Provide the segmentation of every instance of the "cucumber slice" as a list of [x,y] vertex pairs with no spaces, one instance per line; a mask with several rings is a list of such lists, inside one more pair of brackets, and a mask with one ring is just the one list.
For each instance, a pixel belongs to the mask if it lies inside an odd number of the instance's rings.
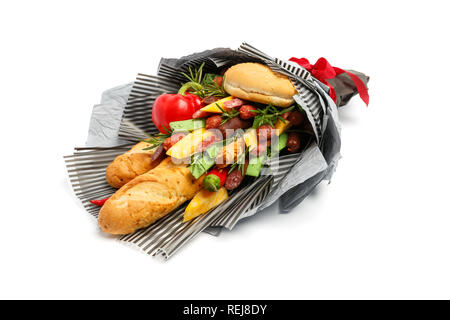
[[206,120],[204,119],[188,119],[190,120],[177,121],[171,122],[170,125],[171,129],[175,132],[176,131],[193,131],[197,129],[204,128],[206,125]]
[[[246,175],[256,177],[258,177],[266,160],[266,156],[263,155],[258,157],[254,157],[250,159],[249,164],[247,168]],[[278,138],[278,144],[274,145],[272,149],[271,154],[272,156],[278,153],[287,146],[288,134],[286,133],[282,133]]]
[[215,159],[219,151],[221,150],[222,146],[221,144],[213,144],[213,145],[207,148],[203,154],[192,163],[189,167],[190,170],[193,176],[197,179],[210,169],[215,163]]
[[264,164],[266,157],[264,156],[260,156],[258,157],[252,157],[250,160],[245,174],[249,176],[258,177]]
[[272,149],[271,154],[273,156],[276,154],[281,152],[281,150],[285,148],[287,144],[288,137],[288,133],[284,132],[286,133],[282,133],[278,138],[278,144],[275,144]]

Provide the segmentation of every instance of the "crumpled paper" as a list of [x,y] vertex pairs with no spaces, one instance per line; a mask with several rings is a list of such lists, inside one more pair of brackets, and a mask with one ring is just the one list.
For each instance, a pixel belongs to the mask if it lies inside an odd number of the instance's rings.
[[103,92],[100,104],[94,105],[91,116],[87,141],[85,146],[94,147],[105,147],[116,146],[127,142],[118,138],[118,133],[123,111],[128,99],[133,83],[129,83],[127,84],[112,88]]

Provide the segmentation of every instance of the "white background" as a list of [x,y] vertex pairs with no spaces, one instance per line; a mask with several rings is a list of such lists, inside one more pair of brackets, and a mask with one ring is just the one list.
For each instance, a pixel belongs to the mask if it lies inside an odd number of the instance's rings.
[[[361,1],[286,2],[278,1],[192,1],[188,2],[156,1],[9,1],[0,3],[0,42],[1,164],[0,298],[275,298],[450,298],[450,240],[448,144],[449,93],[448,34],[450,25],[445,1],[376,1],[371,4]],[[137,72],[155,73],[160,57],[176,57],[219,46],[237,48],[243,40],[274,56],[286,59],[292,56],[309,58],[313,62],[323,55],[335,66],[355,69],[370,75],[370,105],[367,109],[358,97],[341,110],[342,132],[342,159],[330,185],[323,184],[289,215],[279,215],[275,206],[216,238],[203,233],[167,262],[153,259],[103,235],[73,194],[67,180],[62,156],[85,143],[92,106],[99,102],[102,90],[133,81]]]

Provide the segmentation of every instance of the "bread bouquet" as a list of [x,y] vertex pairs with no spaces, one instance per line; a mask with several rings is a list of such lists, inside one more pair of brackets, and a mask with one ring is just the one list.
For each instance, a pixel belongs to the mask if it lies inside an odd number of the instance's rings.
[[[348,74],[335,67],[307,64],[302,58],[289,62],[268,56],[250,45],[244,44],[237,50],[217,48],[177,59],[162,59],[156,76],[139,74],[128,95],[128,100],[120,114],[121,119],[118,133],[107,135],[111,120],[103,128],[101,116],[93,115],[100,127],[91,129],[104,139],[97,147],[76,148],[75,154],[65,157],[69,174],[75,192],[85,206],[98,220],[99,227],[106,233],[121,235],[121,240],[134,243],[149,254],[163,253],[167,258],[198,233],[209,227],[226,227],[230,229],[241,219],[252,215],[279,199],[281,211],[289,211],[306,197],[321,180],[331,178],[340,155],[340,129],[336,107],[345,103],[354,95],[360,92],[361,84],[365,88],[369,77],[354,71],[349,73],[352,80],[356,76],[360,82],[348,80]],[[112,140],[127,143],[116,147],[101,147]],[[336,74],[329,82],[319,73],[332,74],[330,67]]]
[[119,190],[105,202],[100,211],[98,222],[103,231],[114,234],[126,234],[148,226],[172,211],[185,202],[190,201],[185,211],[184,221],[188,221],[219,205],[228,198],[228,192],[238,188],[246,176],[258,177],[265,160],[281,152],[296,153],[313,136],[312,128],[303,109],[292,99],[297,92],[289,78],[260,63],[247,62],[237,64],[223,70],[218,74],[203,72],[204,64],[190,70],[178,93],[160,95],[153,104],[152,121],[161,132],[137,144],[129,151],[116,157],[106,169],[106,182]]

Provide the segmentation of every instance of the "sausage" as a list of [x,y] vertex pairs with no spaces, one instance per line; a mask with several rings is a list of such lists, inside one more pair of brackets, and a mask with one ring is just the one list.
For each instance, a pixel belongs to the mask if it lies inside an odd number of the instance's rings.
[[285,120],[287,120],[289,116],[291,113],[292,112],[286,112],[282,114],[281,117]]
[[203,99],[202,101],[204,105],[208,105],[213,103],[221,99],[220,97],[212,96],[208,96],[204,98]]
[[152,162],[155,161],[161,160],[165,157],[166,153],[164,149],[164,145],[162,144],[158,146],[152,156]]
[[220,115],[213,115],[215,116],[211,116],[206,119],[206,129],[212,129],[219,128],[220,125],[223,119],[222,118]]
[[309,121],[305,121],[301,127],[302,129],[303,130],[311,134],[314,134],[313,128],[310,122]]
[[180,133],[176,133],[165,139],[163,144],[166,151],[170,149],[173,145],[182,139],[183,137],[187,135],[187,133],[183,132],[178,132]]
[[228,175],[224,187],[228,190],[232,190],[238,187],[241,183],[243,179],[242,173],[237,168],[230,173]]
[[293,111],[292,113],[291,111],[287,119],[290,123],[293,126],[297,126],[302,124],[304,120],[304,118],[303,114],[299,111]]
[[197,110],[197,111],[193,113],[192,117],[193,119],[204,118],[209,116],[213,114],[212,113],[200,110]]
[[[242,182],[244,178],[244,177],[241,172],[242,171],[237,168],[230,173],[228,175],[224,187],[228,190],[232,190],[237,188]],[[244,175],[245,173],[248,165],[248,161],[246,161],[244,165]]]
[[257,108],[251,105],[244,105],[240,108],[239,113],[240,111],[240,118],[245,120],[246,119],[250,119],[256,116],[256,112],[254,112],[252,111],[257,110]]
[[207,138],[202,140],[200,144],[196,147],[196,151],[198,152],[202,152],[206,150],[208,147],[210,145],[215,142],[219,140],[219,138],[215,135],[213,134]]
[[270,141],[264,140],[260,140],[258,144],[255,148],[254,148],[249,151],[254,155],[256,155],[260,156],[266,153],[268,145],[270,144]]
[[292,133],[289,133],[287,141],[287,145],[286,143],[289,152],[295,153],[295,152],[299,151],[299,150],[301,146],[301,141],[300,136],[299,134],[295,132],[290,132]]
[[276,131],[274,127],[269,124],[264,124],[257,128],[257,134],[260,142],[261,141],[267,141],[271,139],[276,133]]
[[226,131],[232,129],[232,130],[243,129],[249,128],[251,126],[251,122],[250,121],[242,120],[238,117],[235,117],[230,119],[222,125],[219,126],[219,130],[220,130],[224,138],[226,137]]
[[241,107],[245,102],[242,100],[238,98],[233,98],[233,99],[226,101],[223,103],[223,107],[228,109],[237,108]]
[[242,156],[245,151],[246,146],[244,138],[239,138],[225,146],[223,146],[221,150],[217,154],[215,162],[218,167],[225,167],[229,164],[235,163]]

